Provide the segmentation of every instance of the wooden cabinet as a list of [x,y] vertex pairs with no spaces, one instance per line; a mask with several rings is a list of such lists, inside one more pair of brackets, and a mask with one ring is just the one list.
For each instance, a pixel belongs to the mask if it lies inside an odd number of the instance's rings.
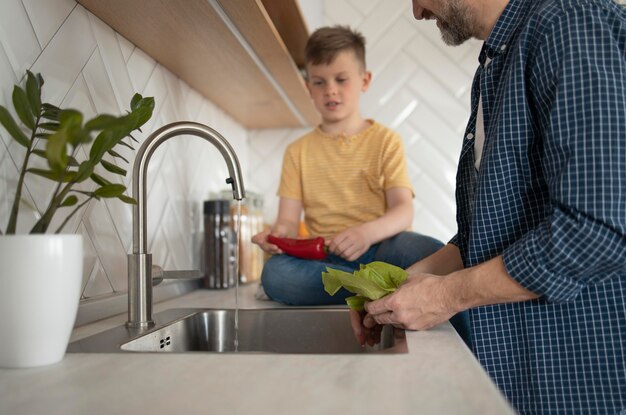
[[[315,125],[319,120],[305,86],[303,78],[286,45],[288,43],[296,56],[306,41],[308,34],[295,0],[265,0],[270,6],[272,18],[260,0],[78,0],[81,4],[168,69],[225,111],[246,128],[291,128]],[[288,41],[284,43],[277,28],[281,28]],[[272,17],[279,20],[274,24]]]

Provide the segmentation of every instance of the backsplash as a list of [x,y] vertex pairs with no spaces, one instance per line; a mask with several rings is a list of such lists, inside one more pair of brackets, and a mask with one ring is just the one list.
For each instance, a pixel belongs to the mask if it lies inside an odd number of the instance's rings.
[[[155,114],[138,138],[142,139],[159,127],[172,121],[191,120],[207,124],[225,136],[235,149],[242,165],[246,188],[265,196],[265,220],[270,223],[274,221],[278,202],[276,195],[284,148],[309,129],[247,130],[227,116],[218,108],[73,0],[3,0],[0,4],[0,104],[10,107],[12,87],[26,71],[41,72],[45,79],[44,98],[53,104],[77,108],[90,117],[97,113],[123,113],[135,91],[156,98]],[[308,19],[310,32],[322,24],[350,24],[366,36],[368,65],[373,74],[373,82],[363,101],[364,114],[397,130],[404,139],[410,174],[416,192],[414,229],[446,241],[455,233],[454,183],[457,157],[468,112],[469,91],[480,43],[476,40],[455,49],[442,44],[435,24],[414,21],[409,0],[330,0],[324,1],[300,0],[309,4],[303,11],[316,14]],[[224,180],[228,175],[225,163],[216,149],[195,136],[172,140],[160,147],[150,162],[148,204],[148,230],[149,248],[155,263],[167,269],[189,269],[198,267],[198,232],[201,226],[201,202],[211,192],[225,189]],[[83,234],[85,243],[85,266],[81,304],[88,305],[127,291],[126,255],[131,249],[131,208],[115,199],[92,203],[71,221],[65,231]],[[0,126],[0,230],[5,226],[16,180],[21,151]],[[37,177],[29,177],[26,184],[25,202],[41,211],[43,202],[51,191],[50,183]],[[24,209],[18,226],[24,232],[36,219],[36,213]],[[123,180],[130,185],[130,174]]]
[[[41,73],[45,80],[43,100],[56,105],[77,108],[89,118],[98,113],[121,114],[128,108],[132,95],[136,92],[156,98],[154,115],[137,138],[141,140],[161,126],[171,122],[185,120],[196,121],[210,126],[220,132],[234,147],[242,166],[247,166],[247,131],[210,102],[73,0],[3,0],[0,4],[0,104],[10,108],[13,84],[20,82],[27,69]],[[228,176],[226,165],[218,150],[197,137],[180,137],[160,146],[150,161],[148,177],[148,241],[154,264],[162,265],[164,269],[190,269],[198,267],[198,231],[202,223],[201,203],[211,192],[227,188],[224,181]],[[93,201],[65,227],[65,232],[83,234],[85,254],[82,303],[127,292],[126,254],[132,250],[131,208],[117,200],[107,199],[100,202]],[[0,126],[0,229],[4,230],[7,220],[22,157],[22,150]],[[26,183],[25,201],[18,226],[21,232],[26,232],[36,219],[37,212],[28,211],[27,204],[40,211],[52,190],[51,182],[29,174]],[[127,166],[129,171],[123,183],[130,186],[131,166]],[[109,175],[110,181],[120,180],[117,176]]]

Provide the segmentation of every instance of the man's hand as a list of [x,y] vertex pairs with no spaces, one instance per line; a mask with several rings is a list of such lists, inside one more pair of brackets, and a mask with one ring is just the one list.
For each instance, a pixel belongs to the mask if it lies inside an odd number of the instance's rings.
[[369,239],[366,232],[361,227],[357,226],[352,228],[347,229],[337,235],[331,240],[326,242],[330,253],[340,256],[348,261],[355,261],[369,249],[372,244]]
[[418,274],[409,278],[396,292],[376,301],[366,303],[365,307],[368,313],[363,320],[364,327],[371,329],[378,324],[391,324],[396,327],[414,330],[422,330],[431,328],[447,320],[459,310],[455,306],[454,299],[450,297],[445,285],[445,277],[428,274]]

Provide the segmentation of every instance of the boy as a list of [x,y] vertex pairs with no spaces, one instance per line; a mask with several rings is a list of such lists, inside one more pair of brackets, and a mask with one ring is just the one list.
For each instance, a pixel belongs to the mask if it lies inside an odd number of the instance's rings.
[[317,128],[289,145],[285,153],[279,190],[279,209],[277,221],[270,230],[255,235],[252,240],[268,253],[281,254],[282,250],[267,241],[268,233],[280,237],[296,237],[302,212],[306,226],[313,236],[324,236],[329,254],[325,260],[306,260],[283,255],[273,255],[265,265],[262,275],[262,284],[267,295],[275,301],[292,305],[343,304],[345,296],[352,295],[344,290],[332,297],[324,291],[321,276],[327,266],[352,272],[362,264],[377,260],[387,262],[404,268],[444,246],[435,239],[407,231],[413,220],[413,191],[407,173],[401,138],[394,132],[372,120],[362,118],[359,108],[359,96],[370,86],[371,74],[365,66],[365,40],[361,34],[346,27],[337,26],[318,29],[311,36],[305,48],[308,91],[323,121]]

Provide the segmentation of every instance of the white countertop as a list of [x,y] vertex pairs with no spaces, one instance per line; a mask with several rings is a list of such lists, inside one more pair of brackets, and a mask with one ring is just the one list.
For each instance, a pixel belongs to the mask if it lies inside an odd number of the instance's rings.
[[[179,414],[194,413],[259,415],[264,414],[374,414],[510,414],[514,412],[450,325],[446,323],[432,330],[421,332],[407,332],[408,353],[376,355],[332,355],[212,354],[208,353],[164,354],[138,353],[96,354],[68,353],[62,362],[49,366],[31,369],[0,369],[0,414]],[[199,290],[154,306],[155,312],[178,307],[235,308],[235,289],[223,291]],[[124,323],[127,315],[120,315],[73,330],[72,341],[77,340]],[[278,303],[254,300],[256,284],[240,287],[239,304],[240,308],[257,308],[276,307]]]

